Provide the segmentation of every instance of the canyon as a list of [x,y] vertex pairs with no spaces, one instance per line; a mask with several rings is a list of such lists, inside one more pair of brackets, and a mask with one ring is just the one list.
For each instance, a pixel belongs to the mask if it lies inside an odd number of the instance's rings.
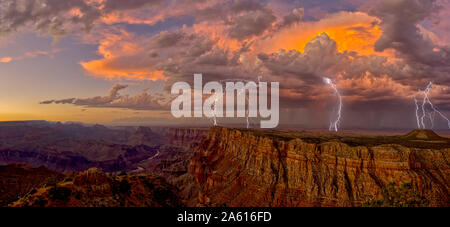
[[[313,132],[281,130],[242,129],[221,127],[201,128],[132,127],[83,126],[76,124],[63,124],[44,122],[14,122],[0,125],[0,165],[8,165],[0,170],[0,180],[14,186],[1,188],[7,196],[1,205],[34,206],[40,205],[29,201],[44,201],[47,206],[136,206],[317,206],[449,206],[450,176],[450,139],[438,135],[430,130],[414,130],[407,134],[394,136],[373,136],[347,133]],[[69,196],[70,204],[48,200],[59,185],[79,194],[82,201]],[[144,185],[156,179],[163,188],[169,188],[171,202],[158,201],[152,189]],[[116,193],[117,183],[124,179],[134,184],[140,193],[137,197]],[[97,199],[90,200],[83,187],[104,189]],[[30,180],[32,169],[37,169],[38,182]],[[136,199],[146,195],[150,196],[146,203],[139,203]],[[86,173],[99,179],[93,182],[84,177]],[[131,202],[121,199],[121,195],[130,198]],[[90,182],[87,186],[75,178]],[[14,182],[27,182],[16,187]],[[99,187],[96,181],[103,182]],[[13,192],[7,193],[9,187]]]
[[201,133],[206,134],[207,130],[185,129],[157,128],[155,133],[150,127],[120,127],[110,128],[100,125],[88,126],[72,123],[65,124],[41,121],[9,122],[0,124],[0,166],[15,163],[24,163],[32,167],[44,166],[49,169],[59,172],[76,171],[83,171],[93,167],[96,167],[105,172],[112,172],[131,171],[136,169],[143,163],[153,157],[153,161],[146,168],[152,169],[159,165],[161,161],[167,160],[183,154],[188,147],[186,145],[191,141],[200,139]]

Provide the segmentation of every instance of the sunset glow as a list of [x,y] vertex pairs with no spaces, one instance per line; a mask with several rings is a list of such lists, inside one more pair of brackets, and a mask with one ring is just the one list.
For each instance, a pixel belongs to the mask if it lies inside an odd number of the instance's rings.
[[[411,101],[418,89],[431,80],[437,87],[430,93],[444,111],[450,110],[448,75],[449,50],[447,22],[450,8],[447,1],[369,1],[365,2],[344,0],[328,4],[304,2],[240,0],[220,1],[151,1],[73,0],[74,4],[46,3],[27,4],[8,0],[0,10],[0,71],[3,81],[0,85],[1,105],[0,120],[27,119],[42,119],[54,121],[111,122],[127,119],[144,122],[154,118],[170,119],[167,101],[171,99],[168,89],[176,81],[190,81],[194,73],[203,73],[205,81],[218,81],[235,78],[250,80],[276,81],[280,83],[281,124],[296,121],[291,117],[282,117],[289,111],[307,112],[306,119],[325,106],[316,102],[327,102],[331,94],[319,79],[325,76],[331,78],[342,93],[342,99],[346,104],[343,110],[357,115],[362,111],[377,112],[382,110],[403,120],[403,110],[414,108]],[[398,124],[404,127],[410,124],[406,121]],[[343,117],[342,124],[351,124]],[[375,122],[372,127],[382,127]]]

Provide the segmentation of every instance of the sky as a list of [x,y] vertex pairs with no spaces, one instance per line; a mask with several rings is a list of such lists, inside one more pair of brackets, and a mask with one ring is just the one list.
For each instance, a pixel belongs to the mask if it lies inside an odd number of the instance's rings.
[[[330,86],[323,82],[323,77],[328,77],[335,83],[342,96],[343,107],[340,128],[394,129],[417,128],[415,98],[420,101],[423,97],[423,89],[432,81],[429,98],[444,116],[450,116],[450,0],[266,0],[262,1],[250,0],[221,1],[215,0],[130,0],[0,0],[0,121],[27,120],[70,121],[119,125],[181,125],[185,124],[206,125],[211,124],[210,119],[174,119],[170,113],[170,86],[177,81],[192,82],[194,73],[202,73],[204,82],[232,79],[275,81],[280,83],[280,124],[308,128],[327,128],[336,107],[336,96]],[[447,122],[431,114],[426,119],[435,117],[433,128],[448,129]],[[238,119],[235,123],[245,125],[245,119]],[[219,118],[219,124],[228,122]]]

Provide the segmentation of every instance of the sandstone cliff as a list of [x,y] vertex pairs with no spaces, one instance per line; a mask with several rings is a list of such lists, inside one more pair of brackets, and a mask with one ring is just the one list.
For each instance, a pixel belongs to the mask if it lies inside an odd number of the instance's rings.
[[189,166],[189,170],[199,187],[198,200],[188,205],[227,206],[361,206],[382,199],[383,195],[388,196],[385,189],[393,183],[397,185],[410,185],[411,194],[415,194],[427,203],[418,205],[433,206],[449,206],[450,176],[450,147],[448,139],[443,138],[429,141],[422,137],[418,138],[413,135],[407,138],[397,137],[348,137],[332,134],[313,136],[286,132],[241,130],[213,127],[205,139],[198,145]]
[[196,142],[200,141],[208,134],[208,130],[207,129],[197,128],[199,129],[193,128],[168,128],[164,134],[168,142],[168,144],[182,146],[188,147],[189,146],[194,142]]

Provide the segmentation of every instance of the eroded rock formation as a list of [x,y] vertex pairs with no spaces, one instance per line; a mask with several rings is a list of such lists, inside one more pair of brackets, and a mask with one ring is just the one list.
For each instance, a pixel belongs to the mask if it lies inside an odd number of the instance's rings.
[[[450,146],[444,145],[449,140],[437,141],[422,141],[424,148],[408,147],[408,141],[401,137],[347,138],[332,135],[326,139],[322,136],[314,138],[310,136],[292,135],[290,133],[264,132],[213,127],[205,139],[199,144],[188,168],[200,188],[198,195],[198,204],[193,203],[189,205],[230,206],[361,206],[367,202],[381,199],[383,189],[391,183],[401,184],[410,184],[412,189],[427,201],[427,206],[449,206],[450,176]],[[440,143],[439,148],[433,148],[435,143]],[[416,142],[418,138],[412,138]]]
[[178,207],[183,205],[179,196],[179,192],[177,188],[167,183],[164,178],[153,175],[133,175],[109,176],[96,168],[92,168],[83,172],[71,176],[67,174],[64,180],[51,185],[47,185],[35,189],[11,205],[17,207],[29,206],[34,207]]

